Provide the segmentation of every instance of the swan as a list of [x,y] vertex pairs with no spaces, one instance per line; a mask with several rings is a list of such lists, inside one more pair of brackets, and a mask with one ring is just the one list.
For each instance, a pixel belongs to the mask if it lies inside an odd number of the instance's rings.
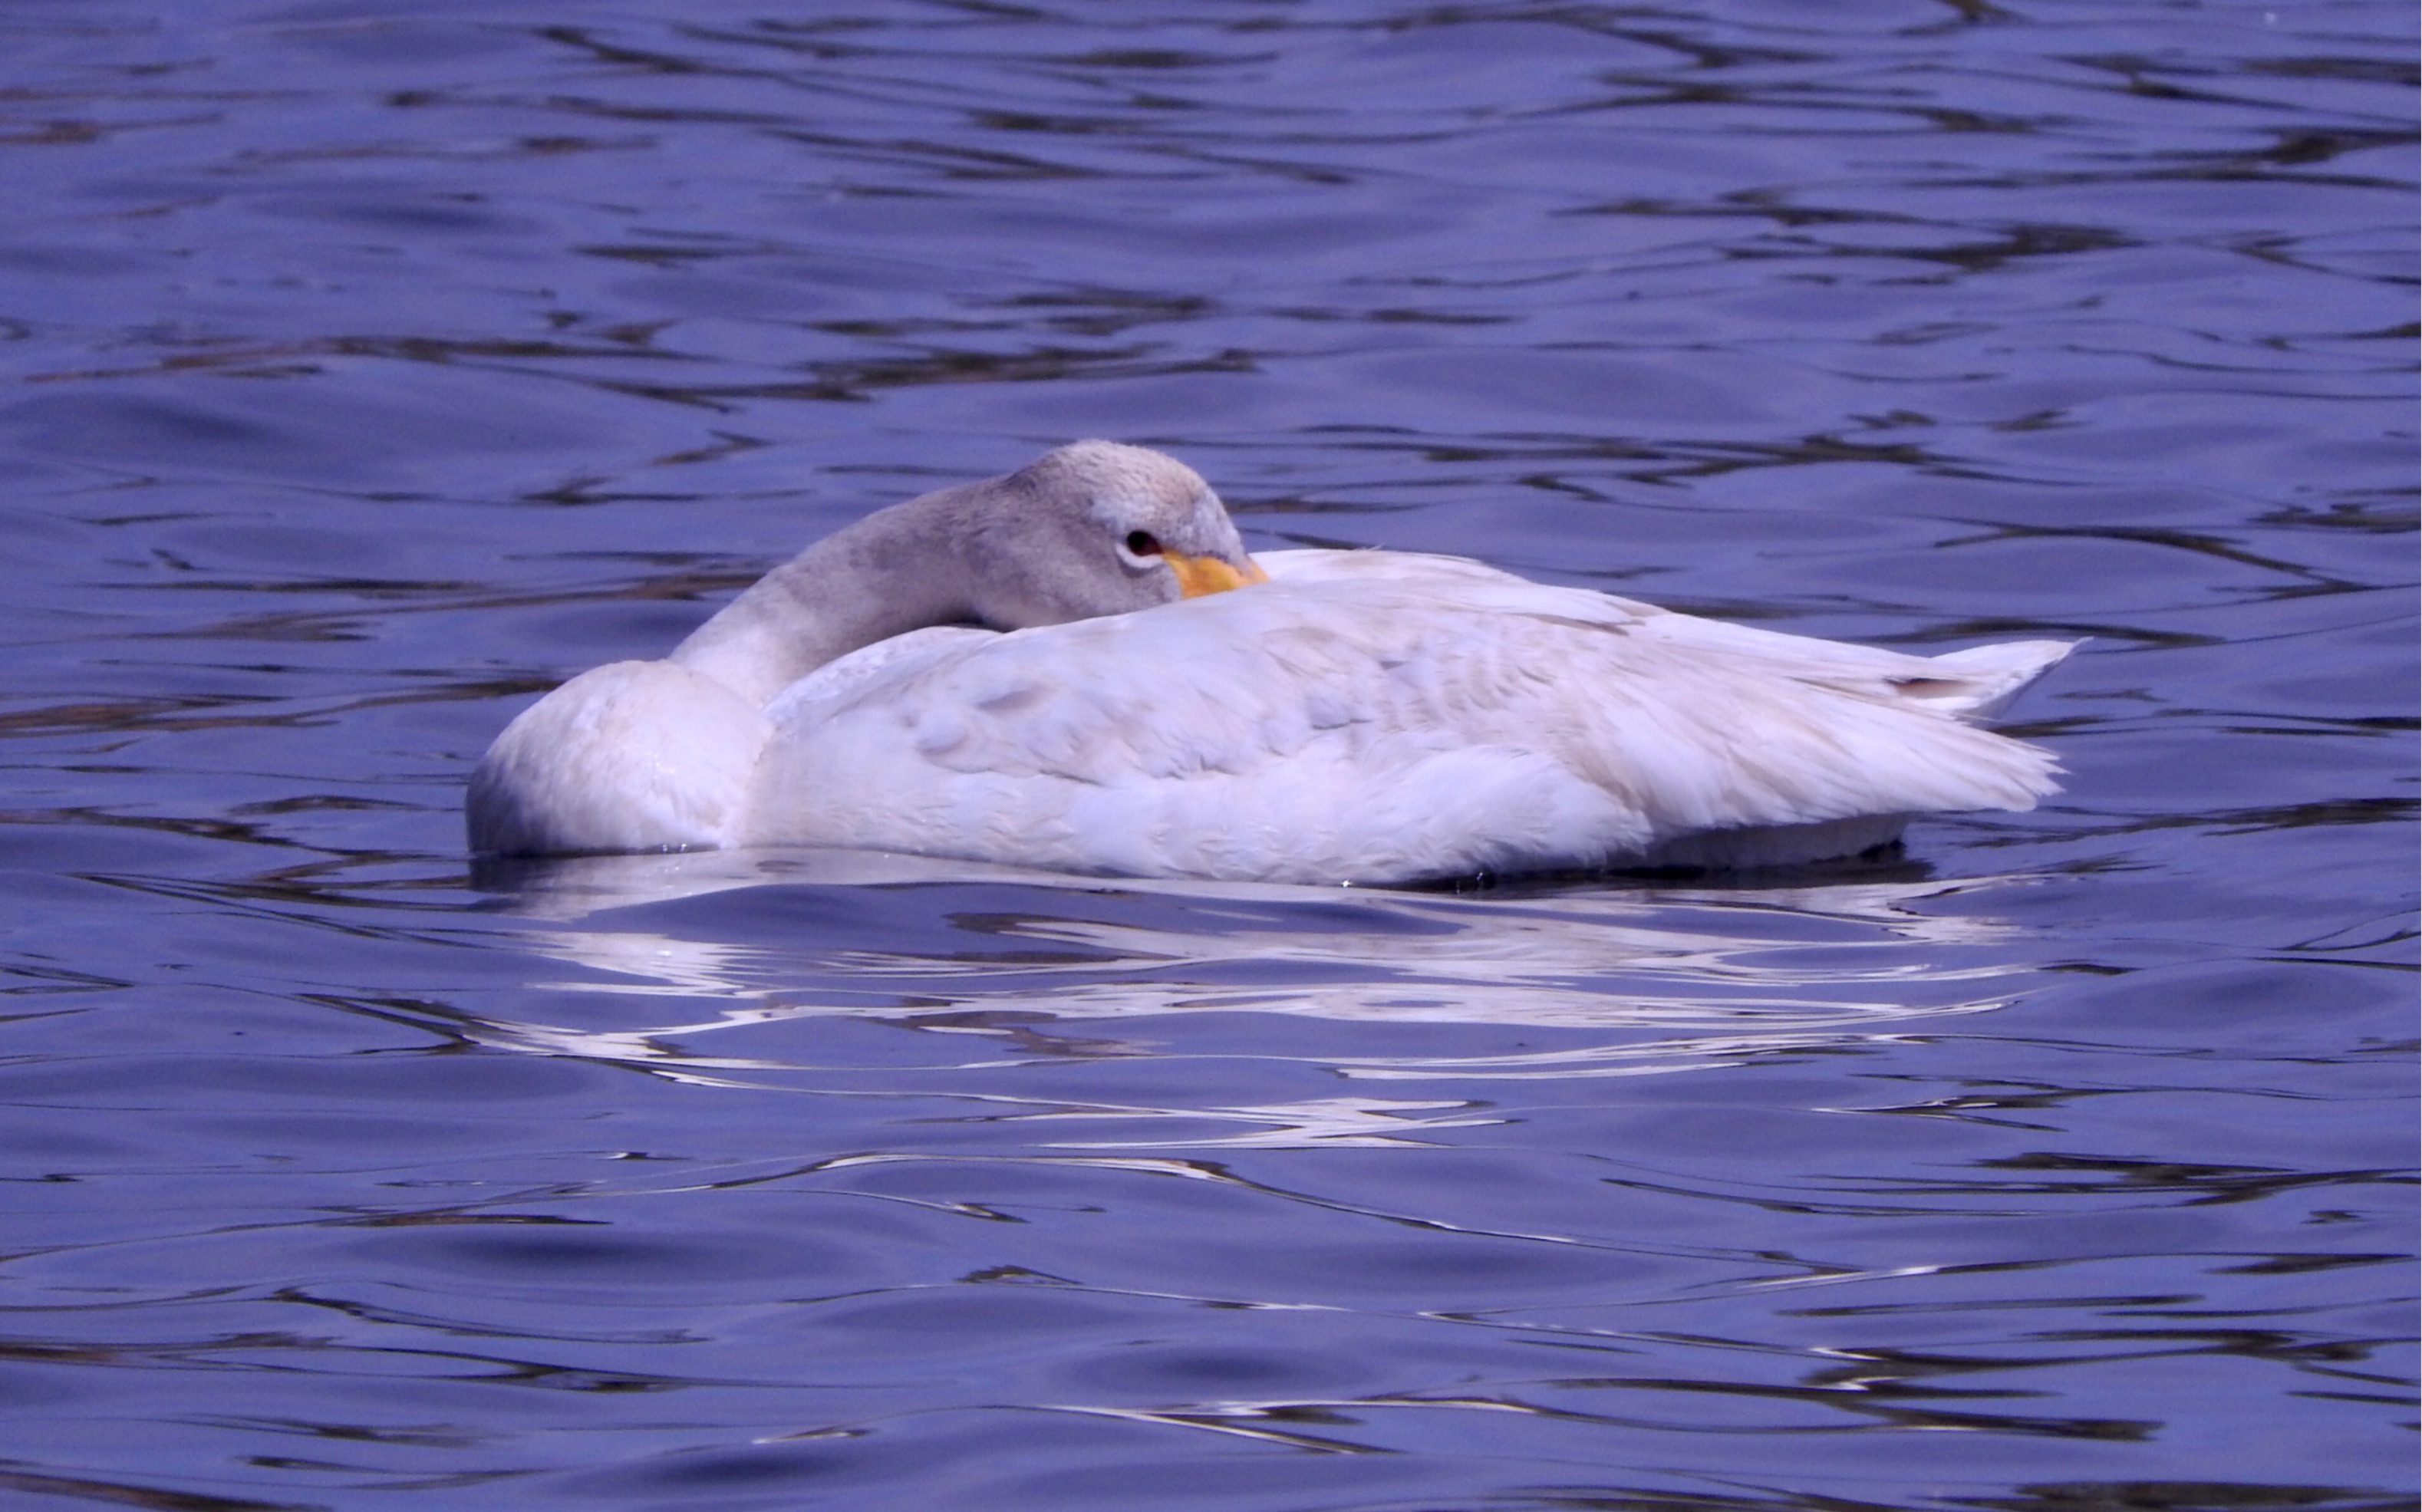
[[1853,855],[1892,842],[1915,814],[2029,808],[2056,786],[2051,754],[1975,725],[2074,649],[2068,641],[2009,641],[1926,658],[1706,620],[1591,591],[1538,584],[1466,559],[1376,551],[1285,550],[1249,556],[1215,492],[1175,458],[1115,442],[1083,441],[1053,450],[1014,474],[940,490],[873,513],[774,569],[659,660],[613,662],[576,676],[511,720],[474,769],[465,810],[473,851],[519,856],[818,844],[1094,874],[1286,882],[1381,883],[1550,870],[1780,865]]

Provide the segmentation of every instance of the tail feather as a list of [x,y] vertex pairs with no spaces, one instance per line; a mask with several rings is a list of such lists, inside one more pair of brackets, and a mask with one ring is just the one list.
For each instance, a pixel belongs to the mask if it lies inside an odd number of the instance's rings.
[[2082,642],[2030,640],[1984,645],[1942,654],[1927,660],[1944,675],[1893,680],[1901,696],[1966,717],[1988,717],[1997,714],[2042,674],[2071,654]]

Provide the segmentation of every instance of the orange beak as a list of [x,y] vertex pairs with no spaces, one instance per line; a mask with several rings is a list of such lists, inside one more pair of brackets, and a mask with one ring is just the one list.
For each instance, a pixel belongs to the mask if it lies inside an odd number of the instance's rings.
[[1175,573],[1183,596],[1188,598],[1232,590],[1245,585],[1268,582],[1267,575],[1247,556],[1241,568],[1218,558],[1207,556],[1188,556],[1173,551],[1164,551],[1163,558]]

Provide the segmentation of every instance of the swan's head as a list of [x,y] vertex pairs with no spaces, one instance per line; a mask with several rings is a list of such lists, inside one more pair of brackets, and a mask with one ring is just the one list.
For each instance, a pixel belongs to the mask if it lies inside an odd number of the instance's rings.
[[995,484],[983,513],[971,522],[982,620],[1004,626],[1036,625],[1119,613],[1268,580],[1250,558],[1219,496],[1194,470],[1160,452],[1108,441],[1088,439],[1057,449]]

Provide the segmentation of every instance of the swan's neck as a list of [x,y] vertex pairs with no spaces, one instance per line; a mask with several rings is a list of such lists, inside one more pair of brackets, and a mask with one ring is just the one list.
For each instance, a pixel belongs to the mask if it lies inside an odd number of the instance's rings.
[[810,547],[750,587],[675,648],[669,659],[715,679],[760,708],[797,679],[851,651],[926,626],[976,620],[974,585],[956,538],[960,520],[950,490],[878,512]]

